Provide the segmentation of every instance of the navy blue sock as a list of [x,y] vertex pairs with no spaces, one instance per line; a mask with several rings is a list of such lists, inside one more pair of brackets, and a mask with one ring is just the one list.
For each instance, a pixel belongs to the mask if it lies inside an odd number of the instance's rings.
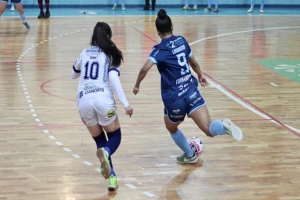
[[117,176],[113,168],[113,166],[111,156],[118,148],[121,142],[121,129],[119,128],[113,132],[107,133],[108,139],[105,149],[108,150],[110,156],[109,156],[111,171],[111,175]]
[[116,175],[116,173],[114,171],[111,157],[109,157],[111,170],[111,175],[117,176]]
[[108,133],[107,132],[108,141],[107,141],[105,146],[109,149],[109,156],[113,155],[113,154],[118,148],[121,142],[121,130],[120,128],[112,132]]
[[[111,153],[110,148],[106,147],[107,143],[107,141],[105,135],[103,130],[102,132],[99,136],[95,137],[92,138],[95,140],[97,147],[97,149],[104,147],[104,149],[109,153],[107,154],[111,155]],[[115,176],[116,176],[116,173],[114,171],[112,161],[110,156],[109,157],[110,164],[111,170],[111,174]]]
[[101,148],[106,146],[107,140],[106,142],[106,138],[103,131],[102,131],[99,136],[95,137],[92,138],[94,139],[97,146],[97,149]]

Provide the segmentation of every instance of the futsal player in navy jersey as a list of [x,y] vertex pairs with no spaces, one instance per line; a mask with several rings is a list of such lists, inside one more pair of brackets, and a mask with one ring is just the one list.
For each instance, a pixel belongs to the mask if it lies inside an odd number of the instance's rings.
[[[242,130],[229,119],[211,121],[206,105],[205,101],[198,90],[198,81],[203,88],[208,84],[206,79],[203,76],[199,65],[195,59],[189,45],[183,36],[173,36],[173,28],[171,18],[169,17],[164,9],[160,9],[155,23],[158,34],[162,40],[159,44],[155,45],[146,62],[139,72],[133,91],[134,95],[139,92],[140,84],[151,67],[156,64],[161,77],[161,94],[164,105],[164,113],[165,115],[164,120],[166,127],[170,133],[172,138],[177,145],[184,152],[182,156],[177,157],[177,161],[181,163],[194,163],[199,159],[197,157],[189,145],[185,136],[178,127],[180,123],[184,121],[186,115],[191,118],[204,133],[210,137],[221,135],[229,135],[238,141],[242,140],[243,136]],[[190,65],[199,78],[197,79],[191,74]]]

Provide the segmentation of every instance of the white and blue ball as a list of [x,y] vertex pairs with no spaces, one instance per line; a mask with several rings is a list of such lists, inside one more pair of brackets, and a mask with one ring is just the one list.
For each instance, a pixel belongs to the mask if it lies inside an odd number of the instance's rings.
[[197,156],[200,156],[203,151],[203,144],[200,138],[193,136],[195,137],[192,137],[188,139],[188,143]]

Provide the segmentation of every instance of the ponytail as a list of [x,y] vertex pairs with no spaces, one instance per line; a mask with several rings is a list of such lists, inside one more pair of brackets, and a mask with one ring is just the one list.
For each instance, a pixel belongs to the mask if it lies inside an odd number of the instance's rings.
[[99,47],[106,55],[109,61],[110,65],[110,67],[118,67],[120,66],[122,61],[123,61],[123,56],[122,52],[118,49],[114,42],[111,40],[112,36],[112,32],[110,27],[107,23],[103,22],[98,22],[94,28],[93,35],[91,39],[91,45]]

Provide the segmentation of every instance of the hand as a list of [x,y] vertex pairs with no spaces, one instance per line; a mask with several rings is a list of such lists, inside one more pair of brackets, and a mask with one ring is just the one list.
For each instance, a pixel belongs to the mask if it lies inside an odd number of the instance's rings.
[[134,86],[133,93],[136,95],[139,91],[139,87],[138,86]]
[[130,105],[126,107],[125,108],[127,116],[128,114],[131,118],[131,116],[133,113],[133,109]]
[[198,77],[198,80],[202,88],[203,87],[204,87],[208,85],[208,83],[206,79],[206,78],[203,77],[203,76],[199,76],[201,77]]

